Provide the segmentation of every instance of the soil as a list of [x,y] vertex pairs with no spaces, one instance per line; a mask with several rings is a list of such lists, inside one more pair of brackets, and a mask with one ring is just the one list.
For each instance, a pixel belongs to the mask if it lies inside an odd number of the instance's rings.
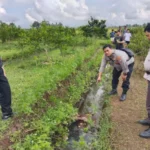
[[118,89],[118,95],[115,95],[110,98],[111,100],[112,111],[111,114],[112,125],[111,140],[112,150],[150,150],[150,139],[146,139],[139,137],[139,133],[143,131],[149,127],[147,126],[143,126],[137,123],[137,121],[143,119],[147,118],[147,114],[145,105],[146,105],[147,82],[142,76],[134,72],[131,78],[131,79],[130,89],[127,94],[127,99],[123,102],[119,101],[119,96],[121,95],[122,91],[121,84],[121,80]]

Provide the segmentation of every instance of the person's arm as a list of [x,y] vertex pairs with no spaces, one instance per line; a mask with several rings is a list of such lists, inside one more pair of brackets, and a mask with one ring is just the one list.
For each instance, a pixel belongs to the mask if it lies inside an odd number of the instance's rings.
[[149,71],[150,73],[150,50],[144,62],[144,67],[145,71]]
[[117,42],[117,39],[118,38],[114,37],[113,45],[114,43],[116,46]]
[[122,77],[123,81],[126,80],[127,74],[129,72],[128,65],[126,59],[123,59],[125,58],[121,56],[117,56],[117,58],[116,58],[120,65],[121,65],[122,71]]
[[6,76],[6,72],[5,71],[4,66],[2,66],[2,71],[3,69],[4,76]]
[[121,44],[125,43],[124,37],[121,37],[120,40],[116,40],[118,41],[116,42]]
[[98,79],[97,77],[97,82],[100,82],[101,80],[102,74],[104,71],[107,64],[106,58],[104,54],[102,61],[101,60],[101,65],[99,70]]
[[6,75],[5,70],[3,64],[2,59],[0,59],[0,67],[2,68],[4,75],[5,77]]
[[121,44],[125,43],[124,39],[123,41],[116,40],[118,41],[116,42]]

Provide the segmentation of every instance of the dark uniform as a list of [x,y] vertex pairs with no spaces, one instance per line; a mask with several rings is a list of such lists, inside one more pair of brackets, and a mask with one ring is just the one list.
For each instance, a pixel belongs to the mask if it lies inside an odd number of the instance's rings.
[[12,116],[13,115],[11,107],[11,93],[10,86],[6,77],[4,74],[4,69],[3,71],[2,64],[3,66],[1,59],[0,62],[0,99],[1,107],[2,115],[3,113],[2,119],[6,119]]

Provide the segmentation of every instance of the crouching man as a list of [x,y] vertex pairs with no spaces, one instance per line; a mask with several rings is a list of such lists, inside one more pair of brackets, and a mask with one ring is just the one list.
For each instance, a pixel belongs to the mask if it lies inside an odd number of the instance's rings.
[[130,57],[126,52],[120,50],[112,49],[111,45],[105,45],[103,48],[104,53],[104,57],[103,57],[99,71],[99,75],[98,76],[97,81],[100,82],[102,77],[102,74],[108,62],[111,66],[113,66],[112,84],[112,89],[109,94],[110,95],[118,94],[117,93],[117,88],[119,80],[120,75],[121,76],[123,81],[122,86],[122,90],[123,88],[122,94],[120,98],[120,101],[122,101],[126,100],[126,96],[127,92],[129,89],[130,81],[129,81],[133,70],[134,62],[134,57]]

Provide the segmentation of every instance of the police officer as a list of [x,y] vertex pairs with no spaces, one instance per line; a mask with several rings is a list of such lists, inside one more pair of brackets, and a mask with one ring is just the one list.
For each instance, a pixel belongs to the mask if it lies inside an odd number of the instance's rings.
[[[139,121],[139,123],[143,125],[147,125],[150,126],[150,48],[148,51],[148,54],[145,60],[144,65],[145,72],[144,77],[147,81],[148,83],[148,88],[147,93],[146,104],[147,114],[148,114],[146,119],[142,120]],[[140,133],[140,137],[146,138],[150,138],[150,128],[148,128],[148,129]],[[145,34],[148,40],[150,40],[150,23],[148,23],[147,26],[146,25],[144,32],[145,30]]]
[[11,106],[11,92],[9,84],[7,79],[5,73],[2,62],[0,59],[0,96],[1,94],[0,98],[2,115],[2,119],[5,120],[13,116],[13,114]]
[[120,50],[112,49],[111,45],[105,45],[103,48],[104,53],[104,57],[103,57],[99,71],[99,74],[97,80],[99,83],[101,80],[102,74],[107,64],[107,62],[114,67],[113,71],[112,82],[112,89],[109,95],[117,94],[117,88],[119,80],[120,74],[121,76],[123,81],[122,86],[123,89],[122,94],[120,98],[120,101],[124,101],[126,98],[126,94],[129,88],[130,83],[129,80],[131,76],[133,70],[134,62],[134,57],[132,57],[130,58],[126,52]]

